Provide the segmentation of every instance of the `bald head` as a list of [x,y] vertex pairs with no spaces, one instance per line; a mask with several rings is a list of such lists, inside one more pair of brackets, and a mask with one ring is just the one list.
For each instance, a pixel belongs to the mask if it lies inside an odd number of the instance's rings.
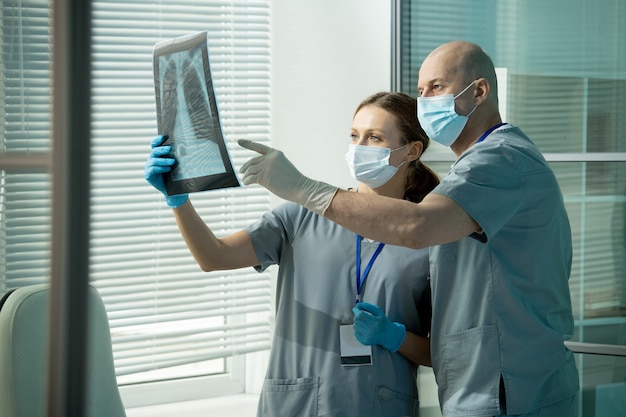
[[491,59],[483,49],[478,45],[464,41],[453,41],[442,45],[433,50],[426,58],[422,64],[422,68],[431,68],[436,67],[442,79],[451,80],[459,80],[466,85],[479,78],[486,79],[490,87],[490,94],[487,100],[497,107],[497,82],[494,65]]

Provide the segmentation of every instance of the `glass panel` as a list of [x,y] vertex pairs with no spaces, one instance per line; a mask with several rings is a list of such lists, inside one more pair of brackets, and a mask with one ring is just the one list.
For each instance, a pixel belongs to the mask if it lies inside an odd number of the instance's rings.
[[[506,111],[506,121],[521,127],[546,155],[556,173],[562,189],[572,228],[574,254],[570,284],[576,329],[573,341],[626,346],[626,140],[626,55],[623,51],[626,40],[626,2],[617,0],[448,0],[409,0],[401,2],[401,79],[399,83],[403,92],[415,95],[419,66],[432,49],[445,42],[460,39],[480,44],[492,58],[496,67],[505,69],[506,80],[500,80]],[[626,358],[578,354],[577,358],[582,386],[579,416],[622,416],[626,407]],[[443,177],[449,169],[451,157],[434,145],[425,156],[425,162]]]
[[626,112],[626,80],[596,79],[588,79],[587,120],[588,152],[626,152],[626,147],[626,120],[624,116]]
[[[626,234],[625,230],[626,206],[626,162],[590,162],[576,163],[560,162],[552,163],[562,188],[572,226],[573,236],[574,258],[570,283],[574,313],[579,326],[596,325],[586,319],[600,318],[615,318],[614,323],[621,326],[626,322],[623,318],[626,314]],[[599,343],[616,343],[609,331],[606,335],[607,340],[588,340],[585,332],[579,330],[580,341]]]
[[51,89],[50,49],[51,37],[50,14],[47,0],[30,0],[27,7],[15,2],[2,2],[0,9],[0,39],[2,43],[0,50],[0,59],[2,72],[0,80],[0,141],[3,151],[44,151],[49,149],[51,120],[50,115]]
[[624,131],[624,114],[626,98],[626,54],[621,53],[626,36],[626,3],[614,0],[556,0],[548,2],[541,0],[450,0],[443,3],[437,0],[414,0],[401,2],[401,38],[400,42],[401,90],[416,96],[417,75],[422,61],[432,49],[445,42],[461,39],[479,44],[490,54],[496,67],[506,68],[510,77],[508,93],[509,103],[508,120],[522,127],[544,152],[623,152],[626,142],[617,140]]
[[521,127],[524,131],[537,145],[544,152],[560,153],[565,152],[585,152],[585,143],[584,126],[585,126],[583,97],[586,81],[582,78],[522,75],[511,75],[509,79],[508,108],[508,122]]
[[[623,416],[626,409],[626,370],[626,357],[620,357],[585,354],[577,354],[576,359],[578,368],[581,375],[581,394],[579,399],[581,412],[579,416],[590,417],[610,417]],[[624,334],[624,328],[620,333]]]
[[[571,162],[551,162],[562,188],[571,222],[574,242],[574,258],[570,283],[574,313],[579,329],[588,324],[588,320],[610,319],[622,324],[626,305],[626,228],[626,157],[617,153],[626,151],[626,120],[623,116],[626,112],[626,55],[617,52],[626,39],[626,29],[619,22],[626,18],[626,3],[610,0],[603,0],[598,3],[584,0],[526,1],[484,0],[439,2],[435,0],[402,1],[401,67],[403,79],[400,84],[405,92],[414,94],[419,66],[429,52],[442,43],[456,39],[463,39],[480,44],[491,56],[495,65],[506,69],[506,99],[507,121],[521,127],[543,152],[559,156],[555,159],[566,161],[571,153]],[[448,172],[450,155],[439,152],[433,145],[424,158],[442,177]],[[590,152],[607,154],[607,160],[624,158],[625,162],[580,162],[580,156]],[[484,14],[476,17],[471,10],[483,10]],[[432,17],[442,14],[446,15],[445,22]],[[580,341],[586,341],[585,332],[579,331]],[[480,19],[492,20],[495,24],[488,25]]]
[[621,140],[626,132],[626,120],[620,116],[626,113],[626,80],[608,80],[580,77],[517,75],[511,75],[508,81],[508,121],[521,127],[544,152],[558,153],[569,152],[625,152],[626,142]]
[[50,178],[49,174],[27,172],[11,173],[0,171],[0,232],[0,294],[6,290],[44,282],[49,278],[50,226],[49,221],[51,213]]

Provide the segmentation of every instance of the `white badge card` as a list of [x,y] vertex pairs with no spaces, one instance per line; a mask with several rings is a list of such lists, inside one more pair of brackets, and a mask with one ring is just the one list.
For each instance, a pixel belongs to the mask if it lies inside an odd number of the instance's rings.
[[372,365],[372,351],[371,346],[367,346],[360,343],[356,338],[354,334],[353,324],[341,324],[339,329],[340,331],[340,342],[341,364],[345,366],[368,365]]

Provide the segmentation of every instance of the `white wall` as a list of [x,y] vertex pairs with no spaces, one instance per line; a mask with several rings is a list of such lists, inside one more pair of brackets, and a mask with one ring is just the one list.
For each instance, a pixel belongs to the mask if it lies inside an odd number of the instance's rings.
[[[344,156],[347,150],[353,113],[359,103],[370,94],[391,89],[391,0],[274,0],[272,4],[272,67],[271,75],[272,89],[272,146],[282,150],[298,169],[306,175],[342,187],[352,186],[354,182],[348,171]],[[424,368],[419,377],[421,412],[425,417],[440,416],[434,379],[431,368]],[[248,392],[258,392],[254,384],[248,384]]]
[[349,132],[355,107],[367,96],[380,90],[389,90],[391,82],[391,1],[377,0],[274,0],[272,6],[272,145],[282,151],[306,175],[343,187],[353,185],[344,157],[349,141]]

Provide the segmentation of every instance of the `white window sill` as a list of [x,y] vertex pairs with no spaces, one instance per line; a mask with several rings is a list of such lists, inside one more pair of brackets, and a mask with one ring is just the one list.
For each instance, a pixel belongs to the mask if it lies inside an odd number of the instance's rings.
[[129,408],[126,411],[127,417],[205,417],[210,415],[236,417],[252,417],[256,416],[257,406],[259,396],[254,394],[239,394],[235,395],[225,396],[207,399],[163,404],[148,406]]

